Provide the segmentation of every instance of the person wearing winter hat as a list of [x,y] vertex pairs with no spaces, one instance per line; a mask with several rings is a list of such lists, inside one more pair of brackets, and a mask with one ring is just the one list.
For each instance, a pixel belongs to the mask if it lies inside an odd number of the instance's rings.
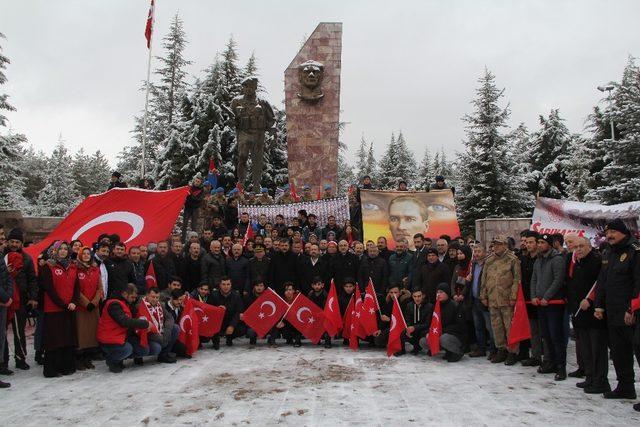
[[420,288],[423,292],[426,302],[433,304],[436,302],[436,297],[437,285],[440,283],[449,281],[451,277],[450,271],[447,265],[439,260],[437,250],[433,248],[428,248],[426,256],[426,261],[417,272],[417,276],[414,282],[414,289]]
[[[15,294],[14,303],[16,310],[15,315],[10,323],[13,331],[15,354],[14,356],[16,368],[26,370],[30,368],[26,361],[27,349],[25,331],[28,311],[38,308],[38,288],[33,260],[30,256],[23,251],[24,233],[22,229],[18,228],[13,228],[7,236],[7,253],[13,253],[18,254],[21,259],[19,263],[8,263],[9,271],[13,277],[15,286],[14,293]],[[8,368],[8,350],[5,345],[5,357],[1,368]]]
[[444,359],[450,362],[458,362],[464,355],[464,346],[466,339],[466,327],[462,310],[459,305],[451,299],[451,287],[449,283],[443,282],[437,285],[436,297],[440,304],[440,317],[442,328],[442,334],[440,338],[440,347],[445,350]]
[[116,171],[114,171],[111,176],[109,185],[107,191],[112,189],[115,188],[127,188],[127,184],[123,181],[122,180],[122,176],[120,172]]
[[324,186],[324,191],[322,197],[322,199],[327,199],[334,198],[335,196],[333,193],[331,185],[327,184],[325,185]]
[[[606,236],[609,247],[602,255],[602,266],[597,285],[594,317],[598,319],[607,319],[607,323],[611,356],[616,373],[618,384],[614,390],[604,393],[604,397],[608,399],[635,399],[637,395],[634,384],[635,379],[633,353],[637,348],[638,343],[634,341],[634,329],[638,327],[638,311],[633,311],[631,302],[640,292],[640,244],[631,234],[629,229],[622,219],[617,218],[607,223],[605,229]],[[640,404],[635,404],[634,409],[640,411]]]

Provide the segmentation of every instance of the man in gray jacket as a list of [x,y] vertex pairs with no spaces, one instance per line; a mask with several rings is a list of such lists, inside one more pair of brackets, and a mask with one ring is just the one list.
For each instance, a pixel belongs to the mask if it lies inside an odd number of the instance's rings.
[[566,353],[567,347],[563,323],[565,307],[565,286],[564,277],[565,265],[563,256],[556,250],[552,248],[553,238],[551,234],[542,234],[538,240],[538,257],[533,266],[533,274],[531,280],[531,303],[537,307],[543,341],[549,350],[551,361],[546,361],[538,369],[538,373],[555,373],[555,381],[566,380]]

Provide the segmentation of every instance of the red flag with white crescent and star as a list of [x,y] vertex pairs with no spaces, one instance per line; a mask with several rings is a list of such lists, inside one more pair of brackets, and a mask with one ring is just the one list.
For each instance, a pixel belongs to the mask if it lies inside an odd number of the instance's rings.
[[523,292],[522,285],[519,283],[517,298],[512,317],[511,325],[507,339],[507,345],[513,348],[520,342],[531,338],[531,333],[529,320]]
[[135,332],[139,336],[140,340],[140,345],[145,348],[148,347],[148,333],[159,333],[157,326],[155,324],[151,314],[148,309],[146,304],[144,300],[141,300],[138,306],[138,318],[143,318],[147,320],[150,325],[150,329],[136,329]]
[[402,333],[407,329],[407,325],[400,307],[398,299],[394,297],[393,307],[391,317],[391,322],[387,346],[387,355],[388,357],[402,350]]
[[379,309],[376,293],[371,279],[370,278],[365,292],[365,296],[360,311],[361,315],[359,320],[366,335],[371,335],[378,329],[378,323],[377,312]]
[[225,314],[227,308],[212,305],[200,301],[191,297],[194,311],[198,317],[198,332],[199,336],[210,338],[220,332]]
[[335,337],[342,329],[343,324],[339,306],[337,293],[334,281],[332,278],[330,285],[330,289],[325,303],[324,312],[325,319],[324,322],[324,326],[326,330],[331,337]]
[[153,30],[154,14],[154,10],[155,4],[154,0],[151,0],[151,2],[146,23],[145,30],[145,36],[147,43],[147,48],[150,48],[151,44],[151,41]]
[[358,284],[356,284],[354,308],[352,315],[352,320],[353,330],[356,337],[363,339],[367,337],[367,334],[363,327],[361,323],[362,312],[362,307],[363,303],[361,294],[360,289]]
[[437,300],[435,306],[432,316],[431,322],[426,339],[432,356],[434,356],[440,352],[440,338],[442,334],[441,311],[440,302],[441,301]]
[[270,288],[267,288],[244,312],[242,317],[243,322],[254,330],[259,338],[263,338],[281,319],[289,306],[277,293]]
[[53,231],[41,241],[26,248],[25,251],[34,259],[57,240],[70,241],[78,239],[89,246],[102,234],[118,234],[127,247],[141,245],[165,239],[169,235],[184,204],[188,191],[188,187],[181,187],[176,189],[161,191],[127,188],[115,188],[103,193],[89,196],[67,215]]
[[178,341],[185,345],[185,348],[187,355],[191,355],[197,351],[199,344],[199,333],[198,329],[199,325],[198,315],[195,310],[194,299],[192,298],[187,298],[179,319],[179,330]]
[[345,313],[343,319],[342,337],[345,339],[350,339],[351,335],[351,330],[353,322],[352,321],[352,313],[354,310],[355,298],[353,294],[352,294],[345,310]]
[[324,315],[322,309],[302,294],[298,294],[296,298],[285,316],[286,320],[314,344],[318,343],[325,331],[323,324],[324,322]]
[[290,194],[292,198],[293,198],[295,202],[299,202],[300,201],[300,197],[297,195],[297,191],[295,186],[295,182],[292,180],[290,184]]
[[252,225],[251,220],[248,225],[244,236],[242,246],[243,244],[243,248],[246,248],[248,242],[254,240],[255,236],[255,232]]
[[147,292],[150,288],[156,287],[158,286],[157,284],[157,280],[155,272],[154,264],[153,262],[149,262],[149,266],[146,273],[145,278]]

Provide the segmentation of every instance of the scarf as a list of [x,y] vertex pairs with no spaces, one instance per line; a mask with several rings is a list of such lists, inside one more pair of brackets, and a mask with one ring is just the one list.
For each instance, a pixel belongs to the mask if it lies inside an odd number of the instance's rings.
[[142,299],[151,315],[153,324],[154,324],[161,335],[163,333],[164,317],[164,312],[163,308],[161,304],[154,306],[151,305],[146,299]]

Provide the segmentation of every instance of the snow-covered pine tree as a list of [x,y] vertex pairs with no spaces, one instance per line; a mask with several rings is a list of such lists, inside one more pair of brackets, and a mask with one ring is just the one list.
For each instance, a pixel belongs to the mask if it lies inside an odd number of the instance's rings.
[[[609,164],[611,160],[607,154],[607,145],[606,140],[611,139],[610,114],[606,114],[597,106],[595,106],[592,113],[587,118],[587,122],[585,129],[589,134],[582,137],[582,148],[583,152],[580,153],[580,161],[584,162],[584,167],[588,172],[584,186],[587,190],[584,196],[585,201],[599,202],[598,188],[606,186],[610,184],[603,176],[603,168]],[[616,129],[615,135],[618,140],[620,137],[620,132]],[[576,185],[574,180],[572,186]]]
[[433,181],[434,173],[433,164],[430,151],[427,145],[425,149],[418,171],[416,186],[417,190],[427,190]]
[[362,134],[360,142],[358,149],[355,154],[356,161],[355,168],[356,166],[357,176],[361,177],[367,174],[363,173],[367,168],[368,147],[365,139],[363,134]]
[[398,162],[396,138],[392,132],[391,138],[384,155],[380,160],[378,166],[377,179],[378,185],[380,189],[396,189],[399,181],[402,177],[396,176],[396,167]]
[[[286,118],[285,111],[273,108],[276,120],[276,135],[268,135],[265,142],[264,163],[264,173],[262,181],[263,186],[270,190],[271,195],[275,194],[276,188],[285,185],[288,181],[287,139],[286,122]],[[298,183],[303,185],[305,183]]]
[[569,157],[571,160],[566,167],[566,174],[568,183],[567,186],[568,199],[578,201],[584,201],[590,189],[591,178],[592,176],[590,168],[594,161],[593,157],[594,153],[589,146],[590,138],[575,133],[571,138],[569,145]]
[[362,171],[363,173],[360,178],[368,174],[375,182],[377,176],[375,176],[377,168],[377,163],[374,154],[373,142],[371,142],[369,146],[369,151],[368,149],[366,164],[366,168]]
[[89,163],[89,156],[85,153],[84,148],[81,147],[75,154],[72,161],[71,168],[73,179],[75,181],[76,187],[82,196],[85,197],[91,194],[93,176],[90,164]]
[[532,135],[532,142],[528,154],[532,170],[529,186],[533,193],[542,197],[563,198],[568,196],[567,188],[568,180],[566,171],[569,160],[569,148],[571,135],[559,113],[559,109],[553,109],[547,117],[539,116],[541,129]]
[[456,193],[459,219],[464,234],[471,232],[475,226],[475,220],[490,217],[515,217],[529,215],[533,197],[527,194],[525,182],[518,173],[514,173],[515,160],[510,154],[508,142],[503,132],[510,113],[508,105],[503,108],[499,104],[505,92],[496,87],[494,75],[486,68],[484,74],[478,81],[480,85],[476,92],[476,98],[471,102],[474,107],[473,113],[462,118],[466,125],[465,151],[459,155],[459,181]]
[[72,163],[72,159],[67,150],[61,137],[52,154],[48,159],[46,173],[47,178],[44,187],[40,193],[37,200],[37,214],[45,216],[64,216],[69,212],[81,201],[82,197],[77,188],[74,179],[72,169],[68,167]]
[[417,167],[414,154],[408,147],[403,134],[400,130],[396,142],[398,164],[395,172],[397,176],[405,179],[410,188],[414,185],[417,175]]
[[[0,209],[15,209],[25,211],[29,209],[29,205],[23,194],[25,189],[25,180],[20,167],[21,161],[23,157],[23,144],[26,143],[26,137],[20,134],[16,134],[10,131],[5,133],[4,129],[7,125],[7,117],[1,113],[4,111],[15,111],[15,109],[7,100],[9,95],[0,93],[0,184]],[[0,45],[0,85],[3,85],[7,80],[3,71],[10,62],[8,58],[2,54],[2,50]],[[0,32],[0,39],[5,39],[4,35]]]
[[89,194],[98,194],[103,192],[108,188],[109,180],[111,176],[111,168],[107,159],[101,151],[97,150],[94,154],[89,157],[89,163],[93,174],[93,178],[88,189],[91,193]]
[[441,175],[445,178],[445,182],[450,186],[454,185],[455,179],[453,172],[453,167],[451,163],[448,159],[445,152],[442,146],[439,151],[437,151],[434,157],[433,168],[433,172],[432,183],[435,182],[435,176]]
[[620,130],[620,135],[615,141],[607,140],[605,145],[606,153],[605,160],[609,162],[603,169],[601,175],[604,182],[596,191],[598,198],[606,204],[611,204],[639,200],[640,196],[640,71],[633,57],[629,57],[620,83],[616,84],[612,114],[616,130]]
[[48,158],[42,150],[37,151],[37,153],[31,144],[24,152],[20,167],[24,174],[25,178],[25,189],[24,194],[31,207],[30,212],[33,212],[40,192],[43,188],[47,179],[46,172],[48,162]]

